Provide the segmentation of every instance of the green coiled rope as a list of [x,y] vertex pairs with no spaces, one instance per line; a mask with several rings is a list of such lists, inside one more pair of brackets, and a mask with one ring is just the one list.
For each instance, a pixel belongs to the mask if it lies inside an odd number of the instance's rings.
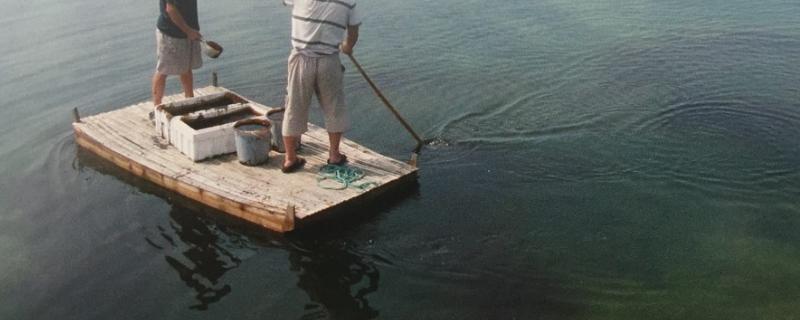
[[[351,187],[360,190],[364,190],[373,187],[378,186],[378,184],[374,182],[354,183],[357,181],[362,179],[365,175],[363,171],[354,167],[343,165],[335,165],[327,164],[320,168],[317,179],[319,187],[326,189],[337,190],[343,190]],[[337,182],[337,186],[331,186],[322,183],[326,180],[332,180]]]

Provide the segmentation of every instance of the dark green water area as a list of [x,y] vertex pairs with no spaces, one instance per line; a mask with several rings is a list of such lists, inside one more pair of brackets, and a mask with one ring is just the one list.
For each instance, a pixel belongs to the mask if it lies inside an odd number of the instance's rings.
[[[0,0],[0,44],[0,160],[0,319],[748,319],[797,319],[800,313],[800,3],[795,0],[650,0],[358,1],[365,18],[355,56],[420,135],[434,140],[421,151],[419,184],[407,192],[289,235],[272,234],[181,199],[76,147],[70,124],[73,106],[86,116],[148,100],[155,61],[155,25],[159,1]],[[226,48],[219,60],[206,59],[194,76],[197,86],[209,84],[211,71],[219,74],[220,84],[265,105],[279,106],[284,102],[291,13],[278,0],[199,1],[201,33]],[[345,58],[347,103],[355,127],[345,136],[391,157],[406,160],[415,144]],[[181,92],[177,78],[168,79],[167,92]],[[321,125],[321,113],[315,110],[311,121]]]

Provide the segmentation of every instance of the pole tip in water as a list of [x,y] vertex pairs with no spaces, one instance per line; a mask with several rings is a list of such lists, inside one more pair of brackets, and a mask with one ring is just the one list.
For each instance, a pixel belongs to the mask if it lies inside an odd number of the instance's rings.
[[414,152],[414,154],[413,152],[409,161],[409,165],[410,165],[416,168],[417,167],[418,153]]

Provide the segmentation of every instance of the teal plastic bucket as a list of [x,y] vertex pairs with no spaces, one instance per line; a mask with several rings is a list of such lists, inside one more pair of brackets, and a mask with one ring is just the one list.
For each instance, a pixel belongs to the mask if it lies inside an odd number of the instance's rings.
[[238,159],[240,163],[253,166],[263,164],[268,160],[268,156],[271,146],[271,134],[270,130],[271,124],[267,119],[258,119],[254,118],[237,121],[234,125],[236,150]]

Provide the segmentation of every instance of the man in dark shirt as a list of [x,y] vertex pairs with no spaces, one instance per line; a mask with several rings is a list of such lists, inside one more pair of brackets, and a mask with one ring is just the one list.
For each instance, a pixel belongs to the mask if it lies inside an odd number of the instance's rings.
[[157,64],[155,73],[152,80],[152,92],[154,105],[160,105],[163,97],[167,75],[179,75],[182,86],[184,90],[185,97],[193,97],[193,75],[192,70],[202,67],[201,50],[199,40],[203,37],[199,32],[199,25],[196,0],[159,0],[160,14],[157,24],[156,36],[157,42]]

